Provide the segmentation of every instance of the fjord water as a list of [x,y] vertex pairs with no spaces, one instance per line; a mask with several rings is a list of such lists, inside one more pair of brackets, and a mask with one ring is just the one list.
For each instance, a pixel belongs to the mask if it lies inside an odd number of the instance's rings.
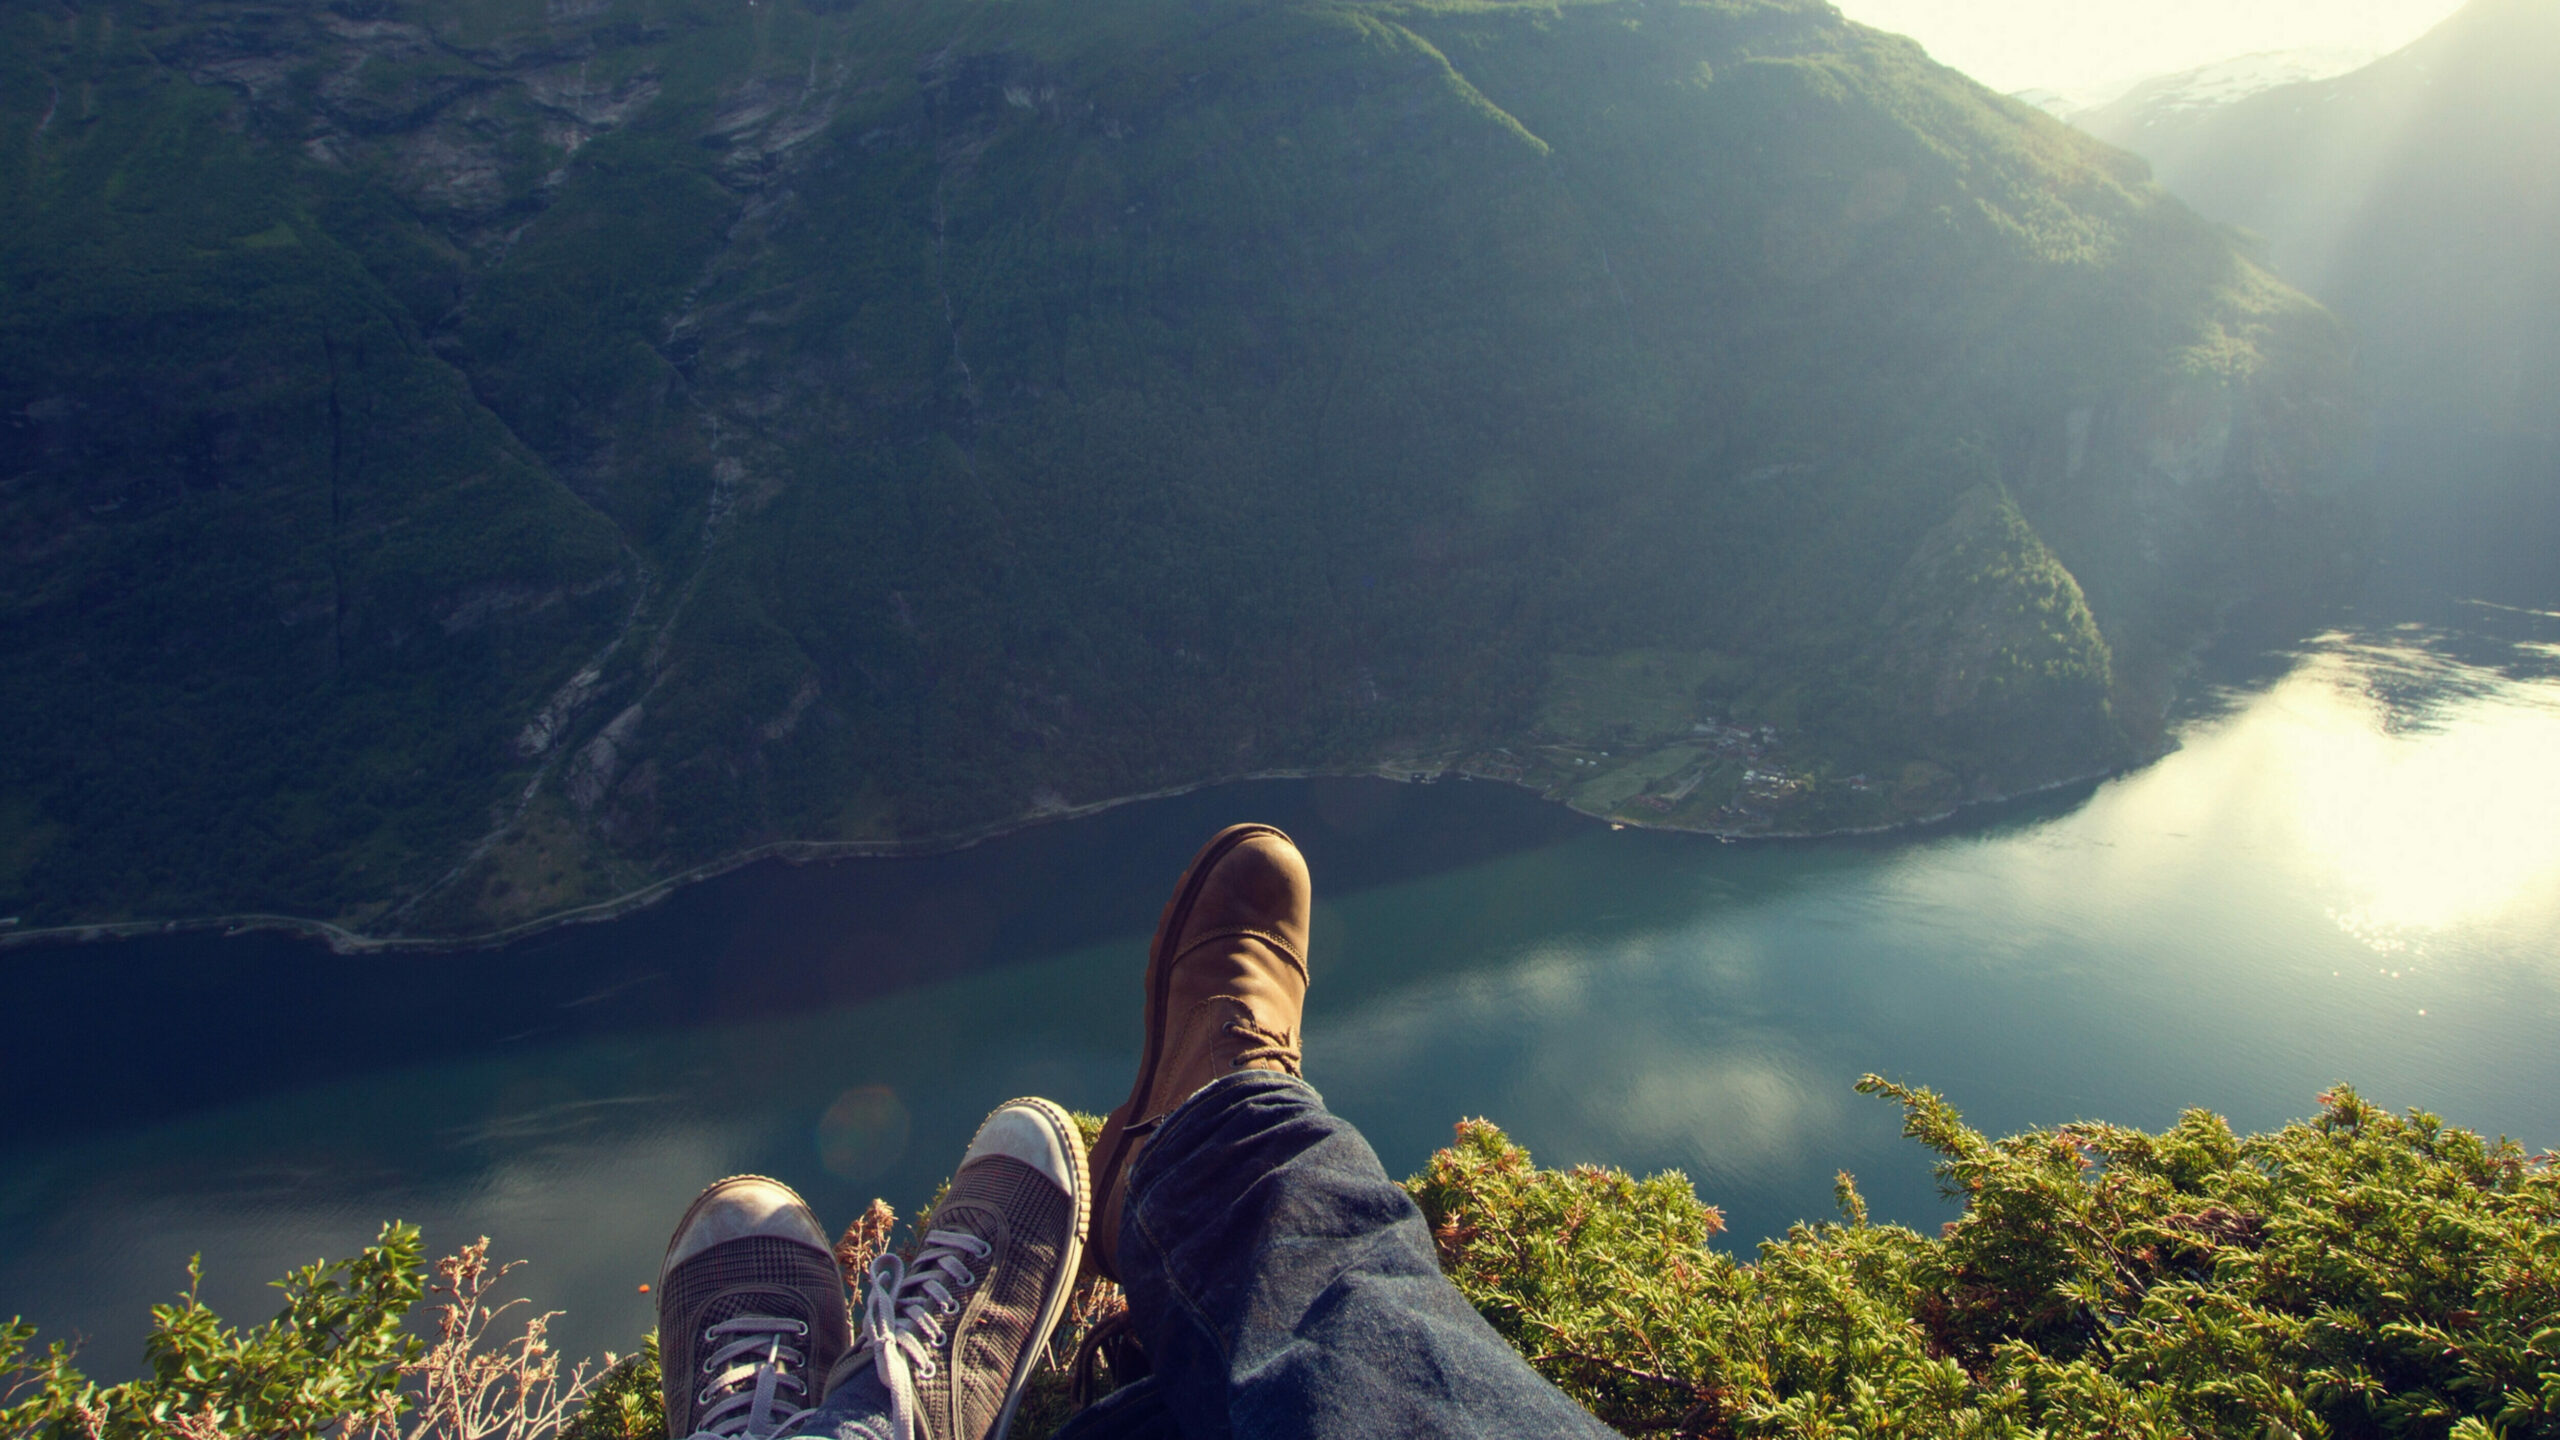
[[422,1222],[436,1247],[489,1233],[573,1352],[627,1349],[650,1324],[648,1282],[669,1224],[698,1185],[739,1169],[782,1176],[840,1225],[873,1195],[919,1204],[987,1107],[1022,1092],[1101,1110],[1127,1085],[1144,940],[1166,885],[1209,829],[1238,817],[1276,820],[1300,836],[1319,882],[1308,1073],[1401,1174],[1417,1167],[1459,1116],[1490,1116],[1548,1161],[1682,1168],[1728,1214],[1736,1247],[1829,1212],[1833,1172],[1851,1169],[1880,1217],[1930,1225],[1950,1213],[1890,1106],[1851,1092],[1867,1070],[1941,1089],[1993,1133],[2089,1117],[2157,1127],[2194,1105],[2257,1129],[2307,1114],[2331,1082],[2544,1148],[2560,1136],[2560,615],[2471,603],[2398,610],[2271,652],[2236,645],[2212,661],[2173,755],[2129,775],[1984,813],[1919,836],[1763,845],[1605,828],[1504,786],[1336,781],[1242,784],[1124,808],[933,859],[746,869],[628,917],[478,954],[338,957],[276,937],[189,937],[11,952],[0,1145],[0,1310],[90,1338],[95,1371],[129,1370],[147,1306],[180,1288],[187,1255],[204,1252],[207,1299],[242,1320],[269,1312],[260,1282],[320,1255],[350,1253],[388,1216]]

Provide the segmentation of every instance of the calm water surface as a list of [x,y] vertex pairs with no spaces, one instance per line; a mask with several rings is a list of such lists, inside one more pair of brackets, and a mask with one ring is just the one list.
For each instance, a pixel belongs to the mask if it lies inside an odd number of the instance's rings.
[[208,1299],[245,1320],[269,1313],[262,1280],[363,1243],[389,1215],[424,1223],[432,1245],[492,1234],[573,1351],[628,1349],[651,1322],[644,1282],[682,1205],[707,1179],[744,1169],[785,1177],[837,1225],[875,1194],[918,1204],[988,1107],[1023,1092],[1102,1110],[1126,1091],[1146,930],[1181,863],[1217,823],[1271,818],[1300,836],[1320,885],[1307,1069],[1400,1174],[1417,1167],[1460,1115],[1491,1116],[1546,1160],[1685,1170],[1745,1243],[1828,1211],[1832,1173],[1852,1169],[1880,1215],[1925,1224],[1949,1214],[1891,1107],[1851,1092],[1866,1070],[1937,1087],[1995,1133],[2089,1116],[2158,1127],[2196,1105],[2255,1129],[2303,1115],[2334,1080],[2543,1148],[2560,1132],[2560,616],[2468,604],[2421,623],[2351,625],[2279,654],[2226,657],[2172,757],[2132,775],[1913,839],[1748,846],[1595,826],[1507,787],[1340,782],[1236,786],[1028,833],[952,857],[740,872],[635,916],[476,956],[339,958],[271,938],[181,939],[3,954],[13,1001],[0,1025],[0,1310],[89,1338],[97,1371],[133,1366],[145,1308],[178,1288],[189,1253],[206,1255]]

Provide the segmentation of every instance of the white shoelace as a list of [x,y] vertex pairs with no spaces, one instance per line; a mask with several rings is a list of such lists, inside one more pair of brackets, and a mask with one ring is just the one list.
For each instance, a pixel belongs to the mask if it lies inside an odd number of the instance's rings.
[[880,1440],[913,1440],[917,1433],[915,1382],[934,1378],[940,1369],[937,1354],[950,1340],[944,1324],[961,1310],[959,1294],[979,1283],[963,1259],[986,1260],[994,1250],[990,1243],[961,1231],[932,1230],[912,1263],[887,1253],[874,1260],[854,1354],[870,1351],[876,1374],[890,1397],[889,1433]]
[[696,1431],[685,1440],[761,1440],[782,1434],[816,1412],[813,1405],[785,1411],[781,1392],[788,1389],[796,1401],[806,1396],[806,1353],[785,1341],[805,1342],[809,1327],[800,1321],[759,1315],[746,1315],[715,1323],[704,1332],[706,1346],[728,1337],[706,1357],[701,1368],[705,1380],[695,1397],[698,1410]]

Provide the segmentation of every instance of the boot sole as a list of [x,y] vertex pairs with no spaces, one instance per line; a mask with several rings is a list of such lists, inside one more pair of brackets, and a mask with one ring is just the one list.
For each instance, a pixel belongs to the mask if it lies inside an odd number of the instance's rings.
[[1153,1086],[1162,1055],[1172,963],[1168,950],[1171,938],[1183,928],[1208,873],[1239,844],[1248,839],[1268,834],[1294,846],[1294,841],[1276,827],[1256,822],[1230,826],[1213,836],[1188,866],[1163,914],[1150,947],[1142,1015],[1144,1029],[1140,1067],[1129,1098],[1117,1113],[1121,1120],[1110,1154],[1096,1158],[1092,1170],[1097,1189],[1095,1200],[1099,1214],[1099,1185],[1106,1176],[1125,1187],[1125,1177],[1119,1174],[1132,1140],[1128,1127],[1145,1118],[1138,1113]]

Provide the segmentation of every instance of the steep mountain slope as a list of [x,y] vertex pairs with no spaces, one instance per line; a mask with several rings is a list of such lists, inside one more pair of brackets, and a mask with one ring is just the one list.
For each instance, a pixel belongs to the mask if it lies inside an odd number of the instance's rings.
[[549,0],[131,3],[6,11],[7,314],[0,321],[0,523],[13,559],[0,609],[8,767],[0,779],[0,909],[37,921],[269,906],[384,931],[465,931],[570,906],[773,840],[912,840],[1219,775],[1517,744],[1615,655],[1679,655],[1661,721],[1765,724],[1793,756],[1788,802],[1825,823],[1916,813],[1827,777],[1900,773],[1911,806],[2085,772],[2148,745],[2171,661],[2230,596],[2333,569],[2348,525],[2332,490],[2352,430],[2335,328],[2111,152],[1802,0],[1527,5],[1127,0]]
[[2377,405],[2377,440],[2403,523],[2438,533],[2456,563],[2552,576],[2551,550],[2560,544],[2560,5],[2548,0],[2477,0],[2407,49],[2338,79],[2273,89],[2226,108],[2112,126],[2099,115],[2078,122],[2152,160],[2160,180],[2208,216],[2238,223],[2262,236],[2273,268],[2338,311],[2354,327]]

